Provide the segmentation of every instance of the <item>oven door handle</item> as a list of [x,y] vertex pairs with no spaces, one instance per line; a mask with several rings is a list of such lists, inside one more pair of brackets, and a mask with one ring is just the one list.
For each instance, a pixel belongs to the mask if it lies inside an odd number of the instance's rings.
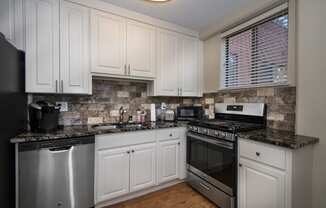
[[187,136],[192,138],[206,142],[212,144],[225,148],[232,150],[234,149],[234,144],[229,142],[220,141],[214,140],[208,137],[201,135],[196,135],[192,133],[187,133]]

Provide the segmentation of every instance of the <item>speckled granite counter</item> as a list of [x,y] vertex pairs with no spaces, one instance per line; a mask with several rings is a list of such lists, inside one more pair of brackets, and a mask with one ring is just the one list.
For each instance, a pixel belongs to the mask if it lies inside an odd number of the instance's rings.
[[[138,128],[127,128],[107,129],[103,129],[93,128],[95,127],[90,125],[80,126],[67,126],[60,130],[50,133],[37,133],[27,132],[19,135],[11,139],[11,143],[17,143],[32,142],[50,140],[62,139],[78,137],[90,136],[104,134],[117,133],[137,131],[144,130],[149,130],[166,128],[181,127],[186,127],[188,122],[158,122],[150,123],[145,123],[145,124]],[[293,149],[298,149],[310,145],[315,144],[319,142],[318,138],[297,135],[293,132],[270,129],[263,129],[259,130],[238,133],[239,139],[246,139],[269,144],[282,147]]]
[[17,143],[32,142],[49,140],[53,140],[71,138],[89,136],[104,134],[117,133],[137,131],[144,130],[150,130],[166,128],[183,127],[187,125],[187,123],[181,122],[157,122],[152,123],[148,122],[150,123],[146,123],[140,127],[126,128],[108,129],[94,128],[94,126],[87,125],[81,126],[67,126],[60,130],[55,131],[50,133],[37,133],[27,132],[19,135],[11,139],[11,143]]
[[319,142],[318,138],[303,136],[297,135],[296,136],[294,132],[287,131],[283,131],[270,129],[260,129],[262,130],[258,130],[246,132],[242,132],[238,134],[239,138],[242,139],[246,139],[260,142],[270,144],[277,146],[293,149],[297,149],[302,148],[308,145],[311,145],[315,144]]

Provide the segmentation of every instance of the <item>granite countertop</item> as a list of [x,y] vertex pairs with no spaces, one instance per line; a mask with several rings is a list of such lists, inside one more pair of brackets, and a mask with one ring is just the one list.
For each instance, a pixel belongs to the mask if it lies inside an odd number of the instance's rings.
[[[41,141],[62,139],[79,137],[90,136],[105,134],[128,132],[144,130],[150,130],[166,128],[181,127],[186,127],[188,122],[148,122],[139,127],[127,128],[108,129],[94,128],[94,125],[70,126],[66,126],[62,129],[49,133],[39,133],[27,132],[19,135],[11,139],[11,143],[17,143],[34,142]],[[237,134],[240,139],[246,139],[264,143],[271,144],[276,146],[283,147],[291,149],[297,149],[302,148],[308,145],[312,145],[318,143],[320,139],[312,137],[297,135],[294,132],[278,130],[266,128],[266,129],[255,130],[246,132],[241,132]]]
[[319,139],[317,138],[305,136],[297,135],[294,133],[295,132],[270,129],[265,129],[251,131],[238,133],[238,137],[241,139],[246,139],[255,141],[274,145],[291,149],[297,149],[302,148],[308,145],[312,145],[318,143]]
[[94,125],[67,126],[66,126],[59,130],[49,133],[38,133],[28,132],[18,135],[10,140],[11,143],[18,143],[33,142],[51,140],[71,138],[98,135],[103,134],[118,133],[135,131],[146,130],[150,130],[166,128],[180,127],[184,127],[188,124],[184,122],[148,122],[138,127],[126,128],[108,129],[94,128]]

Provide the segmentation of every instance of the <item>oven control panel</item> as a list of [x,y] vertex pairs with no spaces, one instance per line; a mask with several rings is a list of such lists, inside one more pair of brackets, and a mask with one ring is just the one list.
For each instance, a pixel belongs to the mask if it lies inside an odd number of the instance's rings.
[[235,134],[218,130],[211,129],[203,127],[195,126],[188,126],[188,129],[189,131],[201,134],[212,137],[220,139],[222,139],[230,141],[235,141]]

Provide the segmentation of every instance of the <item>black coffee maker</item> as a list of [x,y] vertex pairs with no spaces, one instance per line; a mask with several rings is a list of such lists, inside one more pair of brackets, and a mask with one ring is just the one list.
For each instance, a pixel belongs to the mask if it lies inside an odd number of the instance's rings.
[[58,128],[58,123],[60,110],[60,106],[57,106],[47,101],[38,101],[38,102],[30,104],[29,107],[29,114],[31,131],[33,132],[46,133],[57,130]]

